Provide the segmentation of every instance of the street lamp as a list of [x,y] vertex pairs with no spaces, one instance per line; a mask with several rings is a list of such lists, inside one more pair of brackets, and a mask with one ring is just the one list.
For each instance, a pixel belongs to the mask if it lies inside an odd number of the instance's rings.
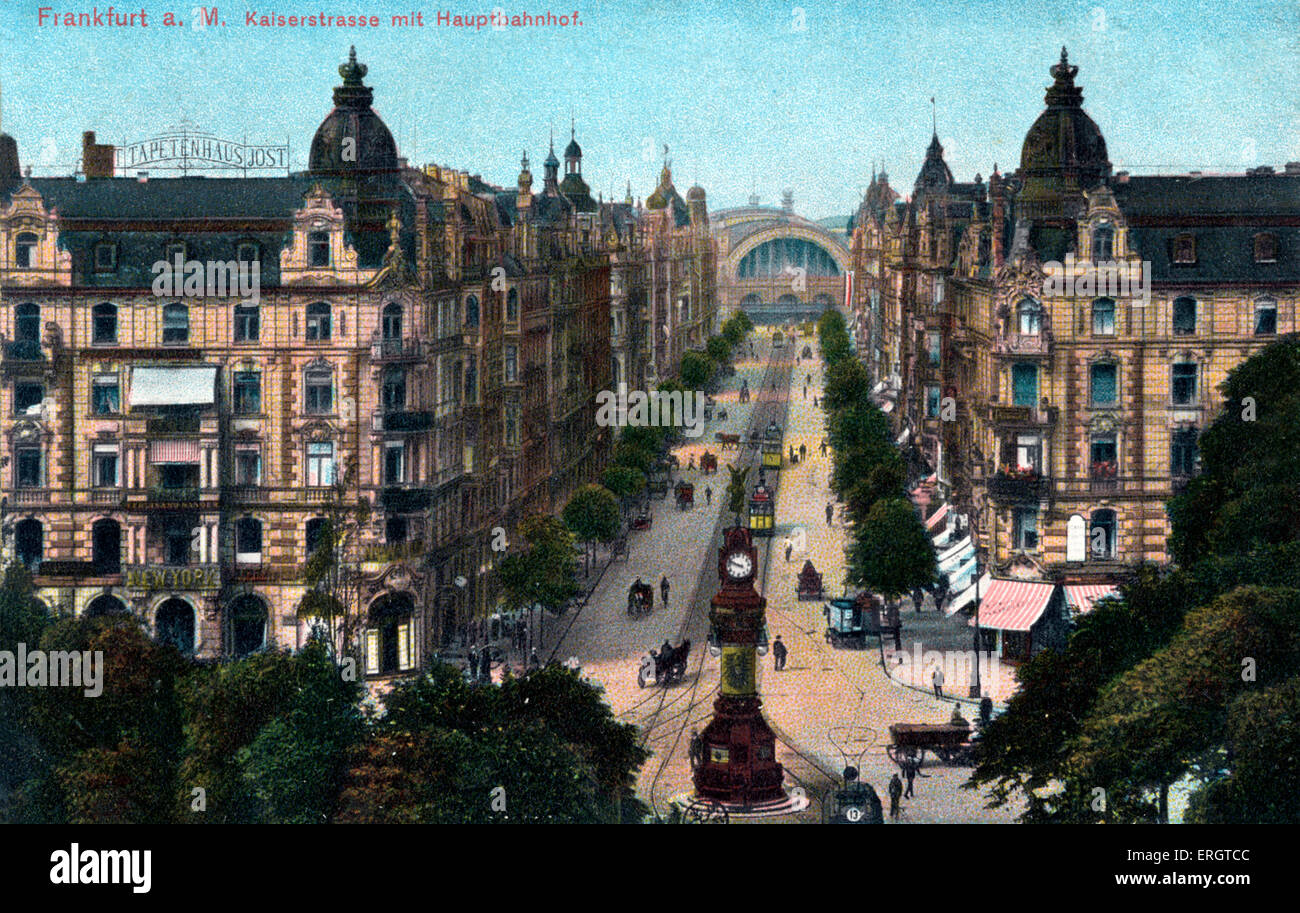
[[975,596],[974,627],[974,654],[973,658],[974,676],[969,691],[969,698],[981,698],[980,664],[980,653],[982,645],[980,626],[980,606],[981,598],[980,589],[981,573],[983,562],[983,548],[977,545],[974,575]]

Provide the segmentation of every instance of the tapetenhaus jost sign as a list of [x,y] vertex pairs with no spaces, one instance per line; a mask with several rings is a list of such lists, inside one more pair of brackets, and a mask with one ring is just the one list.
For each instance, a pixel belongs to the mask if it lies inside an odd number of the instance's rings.
[[288,145],[252,144],[223,139],[207,134],[183,131],[161,135],[124,145],[115,151],[115,167],[121,170],[160,165],[176,168],[288,169]]

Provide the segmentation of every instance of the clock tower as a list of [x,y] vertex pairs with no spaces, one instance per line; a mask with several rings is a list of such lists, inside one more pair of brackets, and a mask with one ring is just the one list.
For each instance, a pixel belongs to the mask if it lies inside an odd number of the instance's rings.
[[737,526],[726,530],[719,554],[720,591],[712,598],[710,620],[721,650],[721,692],[714,705],[714,716],[702,734],[703,757],[693,776],[697,797],[750,808],[762,804],[785,802],[787,797],[782,787],[783,767],[775,759],[775,735],[762,716],[757,689],[757,649],[764,622],[766,600],[756,591],[757,553],[749,529]]

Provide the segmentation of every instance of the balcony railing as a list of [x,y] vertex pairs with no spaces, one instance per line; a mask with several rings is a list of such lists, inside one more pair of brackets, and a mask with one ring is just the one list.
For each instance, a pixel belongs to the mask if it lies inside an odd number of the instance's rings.
[[147,419],[146,427],[148,435],[173,434],[192,434],[201,432],[201,420],[198,414],[188,414]]
[[990,420],[995,424],[1006,425],[1055,425],[1058,415],[1058,410],[1056,406],[1038,407],[990,404]]
[[1017,356],[1043,356],[1049,353],[1052,341],[1049,333],[1030,334],[1009,333],[995,337],[994,344],[994,351],[996,355]]
[[1044,500],[1051,491],[1050,479],[1038,475],[1026,476],[1003,473],[998,473],[987,482],[990,496],[996,500],[1006,502],[1024,502]]
[[376,432],[410,433],[426,431],[433,427],[435,416],[434,412],[423,410],[418,411],[406,410],[376,410],[373,414],[372,428]]
[[372,361],[379,362],[418,359],[421,355],[421,341],[416,337],[394,338],[376,338],[372,338],[371,353]]
[[4,347],[4,361],[36,362],[45,360],[45,355],[39,342],[27,340],[7,342]]
[[383,509],[395,513],[403,513],[419,511],[428,507],[432,501],[432,491],[427,488],[389,486],[382,490],[380,499]]
[[196,486],[151,486],[147,491],[147,500],[152,503],[180,503],[199,502],[201,495],[201,489]]
[[13,496],[13,500],[16,505],[41,505],[50,503],[51,491],[47,488],[15,488]]

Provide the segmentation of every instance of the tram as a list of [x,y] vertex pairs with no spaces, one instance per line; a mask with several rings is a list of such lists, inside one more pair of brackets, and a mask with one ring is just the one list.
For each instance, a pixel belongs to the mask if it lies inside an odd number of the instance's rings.
[[783,460],[782,446],[783,442],[781,428],[772,421],[764,434],[762,442],[762,449],[761,466],[763,470],[781,471]]
[[761,483],[756,485],[749,500],[748,526],[753,536],[770,537],[774,535],[775,504],[772,491],[765,485]]
[[784,347],[784,336],[780,330],[773,332],[772,343],[772,349],[780,349]]

